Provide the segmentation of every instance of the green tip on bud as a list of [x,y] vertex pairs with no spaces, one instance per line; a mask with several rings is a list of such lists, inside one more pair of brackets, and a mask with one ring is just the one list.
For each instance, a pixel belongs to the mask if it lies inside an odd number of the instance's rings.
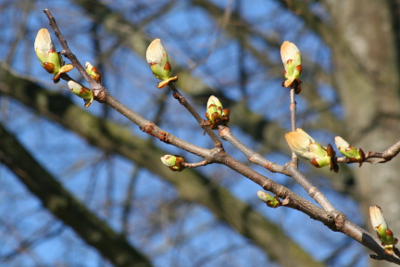
[[154,39],[150,44],[147,49],[146,54],[146,59],[151,68],[153,74],[156,78],[162,81],[156,86],[160,89],[164,87],[171,81],[177,80],[178,76],[170,77],[171,71],[171,66],[169,62],[168,55],[162,44],[160,39]]
[[280,49],[281,57],[284,67],[284,74],[285,80],[282,84],[282,86],[287,87],[291,87],[295,89],[295,93],[298,94],[301,92],[301,80],[299,79],[302,73],[301,54],[299,50],[296,45],[288,41],[284,41]]
[[321,146],[320,144],[316,143],[314,139],[304,131],[300,128],[295,129],[297,130],[285,134],[285,138],[292,151],[297,155],[304,158],[309,159],[312,165],[318,168],[324,167],[329,165],[331,170],[338,173],[339,167],[336,162],[335,152],[330,144],[326,147]]
[[268,206],[272,208],[276,208],[280,206],[282,204],[277,196],[272,196],[262,191],[258,191],[257,194],[260,199],[268,205],[266,206]]
[[178,171],[178,172],[182,171],[185,167],[184,168],[183,164],[185,161],[186,160],[182,157],[175,155],[164,155],[161,159],[162,163],[168,167],[173,171]]
[[212,95],[213,96],[210,96],[207,102],[207,110],[205,114],[205,115],[208,120],[211,129],[217,129],[217,126],[220,125],[227,126],[229,121],[229,117],[230,111],[229,109],[223,109],[223,108],[222,104],[218,98]]
[[85,105],[84,103],[85,108],[87,108],[92,104],[94,97],[93,91],[72,80],[71,80],[69,81],[68,82],[68,86],[71,91],[78,96],[82,98],[83,98]]
[[48,30],[44,28],[39,30],[34,43],[34,49],[42,67],[49,73],[54,75],[53,81],[56,83],[60,80],[60,75],[69,71],[73,69],[73,64],[67,64],[65,65],[63,60],[61,56],[57,52]]
[[382,211],[380,207],[375,205],[376,206],[371,206],[369,210],[370,216],[371,224],[373,228],[377,234],[378,237],[381,241],[384,248],[385,253],[390,255],[393,254],[394,245],[396,245],[398,241],[398,239],[393,237],[393,232],[389,229],[387,224],[384,218]]
[[336,146],[340,152],[342,154],[346,157],[350,159],[350,162],[359,162],[361,167],[361,165],[365,158],[365,155],[362,149],[357,149],[347,143],[344,139],[339,136],[335,136],[335,142]]
[[101,75],[97,68],[93,66],[93,65],[88,62],[86,62],[85,67],[86,71],[91,77],[91,78],[100,83],[101,83]]

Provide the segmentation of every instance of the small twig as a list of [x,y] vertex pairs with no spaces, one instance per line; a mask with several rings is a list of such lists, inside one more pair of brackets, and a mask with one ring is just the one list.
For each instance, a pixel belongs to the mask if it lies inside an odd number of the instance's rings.
[[291,130],[294,131],[295,131],[296,127],[296,110],[295,93],[295,89],[292,87],[290,90],[290,103],[291,121]]
[[215,146],[218,147],[222,148],[222,143],[220,139],[218,137],[213,131],[208,124],[205,123],[205,121],[198,113],[193,107],[186,99],[178,90],[172,82],[168,84],[171,89],[173,92],[173,96],[178,100],[180,104],[186,108],[208,135],[212,140]]
[[280,165],[270,161],[263,157],[241,142],[233,133],[230,129],[231,128],[221,125],[218,126],[219,132],[219,136],[224,140],[229,142],[230,143],[244,154],[247,156],[249,161],[264,167],[272,172],[278,172],[283,173],[284,169],[284,167]]
[[[386,150],[380,153],[369,152],[366,156],[366,162],[377,163],[381,163],[389,161],[395,157],[400,151],[400,141],[390,147]],[[374,158],[379,158],[383,160],[381,161],[376,162],[372,159]]]
[[209,163],[210,165],[210,162],[206,160],[204,160],[199,162],[193,163],[182,162],[182,166],[186,168],[195,168],[208,165]]
[[285,174],[293,178],[297,183],[301,185],[312,198],[328,212],[332,212],[336,211],[336,210],[323,193],[306,178],[296,167],[289,165],[287,165],[284,174]]
[[161,141],[170,144],[187,151],[198,156],[205,158],[209,157],[210,153],[210,150],[195,145],[191,143],[185,141],[163,130],[152,122],[145,119],[138,114],[127,107],[108,93],[105,98],[105,103],[120,113],[139,126],[142,131],[157,138]]
[[[290,102],[291,126],[291,130],[294,131],[296,130],[296,109],[295,92],[295,88],[292,86],[290,90]],[[292,150],[291,163],[292,165],[297,168],[298,166],[298,157]]]

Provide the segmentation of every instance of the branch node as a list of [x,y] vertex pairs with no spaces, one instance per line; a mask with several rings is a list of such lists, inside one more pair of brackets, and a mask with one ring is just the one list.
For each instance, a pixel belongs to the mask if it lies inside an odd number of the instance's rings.
[[140,130],[159,139],[161,141],[166,143],[170,143],[170,141],[168,137],[168,133],[163,131],[156,131],[155,128],[155,124],[151,122],[148,122],[144,127],[140,127]]
[[103,87],[99,88],[94,88],[93,91],[95,100],[102,103],[105,103],[107,99],[107,93],[105,88]]
[[291,200],[289,196],[288,196],[281,202],[282,204],[282,206],[286,206],[290,204]]
[[343,212],[337,211],[336,210],[328,213],[328,217],[330,221],[326,224],[332,231],[339,232],[343,232],[343,229],[346,221],[348,220],[346,216]]

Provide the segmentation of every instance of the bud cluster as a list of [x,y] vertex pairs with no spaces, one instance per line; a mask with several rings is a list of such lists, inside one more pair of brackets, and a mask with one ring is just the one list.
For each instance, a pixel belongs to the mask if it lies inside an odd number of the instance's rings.
[[218,98],[212,95],[213,96],[210,96],[207,102],[207,110],[205,114],[205,115],[208,120],[211,129],[216,129],[218,125],[228,126],[230,110],[228,109],[223,109],[223,108],[222,104]]

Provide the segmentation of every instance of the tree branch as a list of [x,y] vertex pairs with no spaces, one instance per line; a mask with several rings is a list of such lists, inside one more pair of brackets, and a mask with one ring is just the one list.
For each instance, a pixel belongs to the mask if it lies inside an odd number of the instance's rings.
[[[294,266],[300,262],[304,265],[310,266],[322,266],[317,262],[294,242],[289,240],[280,228],[270,222],[248,204],[235,198],[229,191],[192,169],[187,169],[181,173],[172,172],[158,160],[159,156],[169,153],[132,134],[128,128],[101,117],[97,117],[77,106],[68,98],[59,93],[45,90],[36,83],[15,74],[3,64],[0,64],[0,94],[11,96],[36,112],[72,131],[82,137],[90,144],[108,152],[112,152],[122,156],[134,162],[139,166],[147,169],[174,185],[180,196],[185,201],[194,202],[206,207],[220,220],[225,222],[243,236],[250,239],[272,258],[287,266]],[[288,257],[281,252],[286,249],[296,252],[297,258]]]

